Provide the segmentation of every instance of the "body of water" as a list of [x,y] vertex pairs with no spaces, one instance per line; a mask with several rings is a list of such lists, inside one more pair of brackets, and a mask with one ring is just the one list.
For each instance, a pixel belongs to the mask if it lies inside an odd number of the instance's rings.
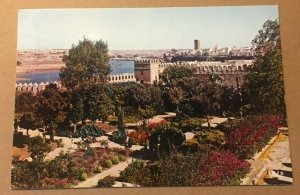
[[[27,73],[17,74],[17,79],[16,83],[26,83],[24,82],[31,83],[51,82],[58,81],[59,79],[59,70],[53,70],[49,71],[43,71],[39,72]],[[129,73],[133,73],[134,71],[134,62],[132,61],[110,61],[111,67],[111,73],[109,74],[116,74]]]

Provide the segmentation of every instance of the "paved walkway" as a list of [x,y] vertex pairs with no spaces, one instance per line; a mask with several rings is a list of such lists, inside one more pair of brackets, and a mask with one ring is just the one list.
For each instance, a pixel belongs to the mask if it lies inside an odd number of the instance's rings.
[[[268,172],[272,173],[272,170],[277,170],[290,171],[291,173],[291,168],[287,168],[284,164],[289,164],[291,163],[289,146],[289,141],[288,137],[284,137],[286,138],[282,140],[282,139],[284,135],[279,135],[274,141],[274,142],[267,146],[263,153],[259,155],[261,157],[259,157],[255,160],[250,160],[251,166],[251,171],[247,176],[247,177],[242,180],[242,184],[240,185],[250,185],[256,183],[258,180],[263,181],[265,177],[270,177],[273,175],[267,175],[266,172]],[[261,182],[258,183],[261,185]]]
[[101,173],[97,174],[96,175],[92,177],[87,179],[87,180],[80,183],[76,186],[73,188],[85,188],[96,187],[99,179],[103,179],[104,177],[109,176],[118,177],[120,174],[120,172],[127,168],[128,165],[132,163],[133,159],[130,157],[124,162],[122,162],[114,166],[107,170],[105,170]]
[[[69,153],[75,152],[78,147],[76,143],[82,140],[80,139],[82,138],[70,138],[66,137],[54,136],[54,140],[58,140],[61,139],[63,147],[56,148],[52,151],[47,154],[45,158],[45,160],[52,160],[62,152],[66,153],[67,152],[71,152]],[[102,140],[107,140],[108,142],[108,148],[116,148],[125,149],[125,147],[109,140],[107,136],[96,137],[97,142],[89,145],[93,148],[101,147],[99,142]],[[41,132],[37,130],[29,130],[29,136],[32,137],[39,136],[43,136],[42,132]],[[131,151],[140,150],[144,147],[143,146],[133,145],[130,149]],[[20,127],[18,131],[23,133],[23,135],[26,135],[26,130],[21,128]],[[46,135],[46,139],[50,139],[49,135]],[[31,160],[30,156],[29,158],[26,158],[30,161]]]

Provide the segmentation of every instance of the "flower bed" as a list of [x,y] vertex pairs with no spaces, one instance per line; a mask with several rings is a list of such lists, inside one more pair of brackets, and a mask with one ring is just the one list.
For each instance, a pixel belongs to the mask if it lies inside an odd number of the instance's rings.
[[250,164],[243,160],[239,160],[236,155],[228,151],[216,151],[211,153],[204,158],[200,164],[200,168],[199,172],[200,178],[200,182],[199,180],[200,185],[239,185],[242,179],[250,170]]
[[257,117],[246,120],[241,126],[233,131],[229,136],[225,144],[224,148],[229,150],[236,154],[239,158],[244,159],[248,159],[252,157],[255,153],[259,151],[268,143],[271,138],[277,134],[277,129],[281,126],[282,122],[282,118],[277,116],[265,116],[261,117]]
[[54,159],[50,161],[43,162],[39,162],[39,173],[32,173],[30,169],[33,166],[37,166],[33,162],[23,161],[19,161],[15,164],[14,173],[14,182],[12,182],[14,189],[34,189],[37,187],[30,187],[27,181],[21,179],[34,177],[33,179],[38,176],[40,182],[39,186],[43,188],[63,188],[72,186],[77,185],[79,181],[83,181],[87,179],[91,176],[102,171],[102,168],[108,168],[106,165],[106,161],[111,161],[112,159],[115,165],[119,160],[118,156],[122,156],[122,160],[128,156],[127,151],[119,149],[90,148],[89,148],[85,150],[81,149],[72,154],[68,153],[62,153]]

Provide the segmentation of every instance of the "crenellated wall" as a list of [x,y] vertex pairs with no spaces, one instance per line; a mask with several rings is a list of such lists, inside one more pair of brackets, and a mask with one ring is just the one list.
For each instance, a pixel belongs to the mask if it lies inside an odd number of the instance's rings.
[[241,84],[243,81],[243,76],[247,71],[247,67],[252,66],[252,60],[229,60],[224,62],[216,61],[206,61],[200,62],[196,61],[182,62],[173,62],[175,63],[167,62],[161,62],[156,59],[146,59],[144,60],[135,60],[135,73],[137,81],[141,81],[142,80],[149,83],[153,83],[155,80],[159,80],[159,75],[163,72],[165,68],[175,65],[186,66],[191,67],[195,69],[194,76],[199,76],[206,77],[212,74],[218,74],[224,79],[224,83],[230,85],[235,85],[237,76]]
[[108,80],[110,83],[123,82],[136,82],[135,74],[133,73],[125,73],[121,74],[116,74],[110,75],[108,76]]
[[62,88],[62,84],[60,82],[56,81],[54,82],[45,82],[47,83],[42,82],[38,84],[37,83],[31,84],[33,83],[26,84],[28,83],[22,83],[16,84],[16,91],[22,91],[26,92],[25,91],[29,92],[30,91],[35,95],[40,91],[41,91],[45,90],[46,86],[52,83],[56,85],[58,89],[61,89]]
[[[47,83],[42,82],[38,84],[37,83],[31,84],[33,83],[22,83],[16,84],[16,91],[27,91],[27,92],[31,91],[35,95],[40,91],[45,90],[46,86],[50,84],[51,82],[45,82]],[[133,73],[125,73],[121,74],[117,74],[109,75],[107,78],[107,79],[110,83],[127,82],[136,82],[135,74]],[[62,86],[61,82],[57,81],[56,81],[51,83],[55,84],[56,84],[58,89],[61,89],[62,87]]]

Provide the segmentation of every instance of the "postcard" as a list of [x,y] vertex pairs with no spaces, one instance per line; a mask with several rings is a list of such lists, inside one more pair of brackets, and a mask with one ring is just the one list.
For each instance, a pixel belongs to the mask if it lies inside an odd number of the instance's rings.
[[15,95],[15,110],[11,174],[11,189],[18,190],[75,188],[156,187],[227,186],[258,185],[293,185],[292,163],[290,155],[288,123],[286,111],[280,31],[280,23],[277,5],[262,6],[175,7],[133,8],[20,9],[18,13],[18,28]]

